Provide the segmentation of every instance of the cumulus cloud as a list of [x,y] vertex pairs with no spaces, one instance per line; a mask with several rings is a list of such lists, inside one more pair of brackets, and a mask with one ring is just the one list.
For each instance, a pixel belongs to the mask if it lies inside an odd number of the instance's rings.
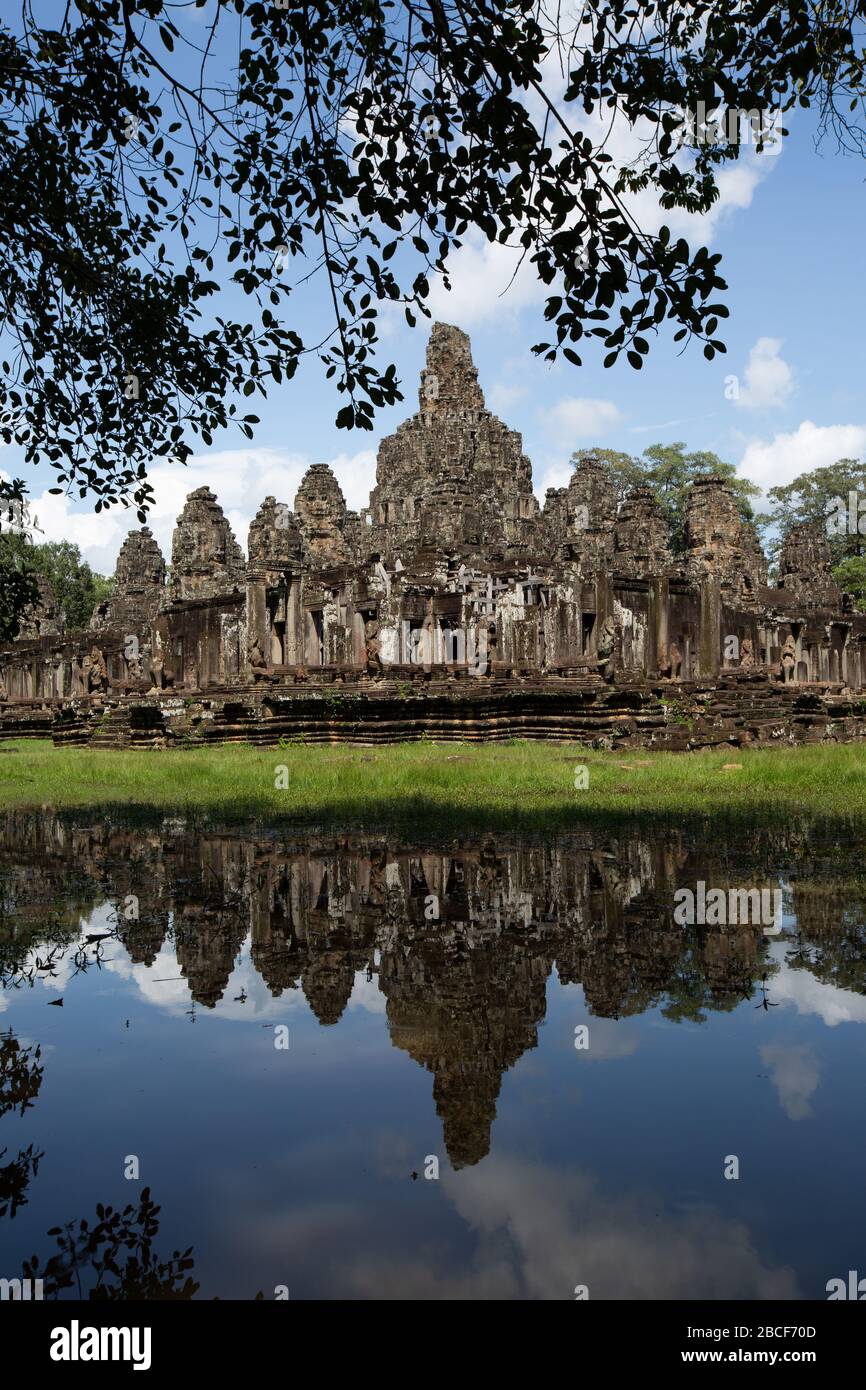
[[540,503],[544,504],[546,491],[550,488],[560,488],[568,486],[570,480],[573,473],[573,467],[570,461],[557,453],[556,455],[543,456],[533,467],[533,475],[534,479],[533,490]]
[[702,1298],[785,1299],[798,1297],[797,1281],[791,1269],[766,1263],[756,1249],[746,1226],[703,1206],[666,1211],[657,1194],[603,1195],[591,1174],[503,1155],[460,1173],[445,1169],[439,1185],[474,1240],[469,1261],[456,1249],[450,1256],[443,1243],[415,1254],[391,1249],[379,1250],[371,1239],[366,1255],[339,1263],[345,1296],[381,1298],[571,1300],[577,1285],[586,1285],[591,1299],[697,1299]]
[[819,1083],[820,1069],[817,1059],[809,1045],[780,1045],[764,1045],[760,1050],[761,1061],[768,1067],[782,1108],[790,1119],[799,1120],[810,1116],[812,1112],[809,1102]]
[[[175,521],[189,492],[206,485],[214,491],[240,543],[245,549],[249,524],[264,497],[270,494],[292,506],[299,483],[313,460],[301,454],[270,448],[250,448],[234,450],[215,450],[192,458],[186,466],[167,462],[156,463],[148,472],[155,499],[147,521],[168,560]],[[43,493],[32,499],[31,509],[41,530],[34,538],[41,541],[67,540],[79,546],[83,556],[97,572],[111,572],[126,534],[140,525],[132,511],[115,508],[97,515],[92,511],[74,510],[70,498]],[[375,481],[375,451],[369,448],[350,455],[343,453],[328,461],[341,484],[349,506],[355,510],[367,505],[370,490]]]
[[784,945],[780,943],[771,950],[771,957],[780,963],[780,969],[772,978],[772,1002],[793,1005],[800,1014],[818,1016],[827,1027],[835,1027],[842,1023],[866,1023],[866,998],[849,990],[820,980],[807,970],[794,969],[784,963]]
[[782,343],[778,338],[760,337],[751,349],[745,371],[745,386],[741,387],[734,401],[738,407],[748,409],[767,409],[784,405],[793,393],[794,385],[792,370],[780,355]]
[[[529,256],[520,248],[489,241],[479,232],[470,229],[461,246],[451,254],[447,263],[451,290],[447,290],[440,275],[432,281],[428,305],[435,318],[451,321],[456,313],[465,330],[493,322],[508,324],[524,307],[541,305],[556,289],[541,283]],[[647,233],[654,233],[666,224],[675,236],[684,236],[691,246],[711,245],[721,224],[737,212],[748,209],[769,162],[753,154],[743,154],[737,165],[716,175],[720,195],[710,210],[702,215],[679,209],[663,210],[650,190],[624,199],[638,223]],[[633,135],[631,142],[636,150],[639,141]]]
[[858,457],[866,451],[866,426],[853,424],[820,426],[807,419],[795,431],[776,434],[771,441],[753,440],[746,445],[739,467],[741,474],[758,484],[765,493],[774,486],[787,484],[801,473],[830,465],[844,457]]
[[546,430],[558,443],[566,447],[580,440],[592,439],[605,433],[617,424],[622,417],[615,403],[603,399],[584,397],[564,397],[544,412],[543,423]]
[[351,1010],[359,1009],[364,1012],[379,1015],[385,1015],[387,1011],[387,1000],[380,987],[377,976],[369,980],[365,971],[358,971],[355,975],[352,993],[347,1007]]
[[512,317],[521,309],[530,304],[540,304],[551,291],[540,282],[528,257],[521,262],[522,250],[495,242],[488,242],[481,232],[469,231],[460,247],[449,256],[448,267],[451,290],[446,289],[440,275],[432,282],[428,305],[435,318],[449,320],[457,311],[463,328],[473,327],[504,315]]

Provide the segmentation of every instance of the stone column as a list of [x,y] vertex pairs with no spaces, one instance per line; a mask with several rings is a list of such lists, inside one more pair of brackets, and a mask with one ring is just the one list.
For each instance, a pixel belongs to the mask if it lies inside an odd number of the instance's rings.
[[269,620],[266,597],[266,581],[264,573],[260,571],[254,571],[249,574],[246,589],[247,649],[242,654],[242,669],[249,674],[249,647],[254,641],[258,641],[260,649],[267,662],[270,651],[270,641]]
[[353,654],[355,666],[366,666],[366,644],[365,621],[363,614],[356,610],[353,614]]
[[705,574],[700,580],[698,653],[697,674],[702,677],[717,677],[720,666],[721,612],[720,580],[718,574]]
[[301,581],[299,576],[288,572],[286,576],[286,616],[284,650],[284,660],[287,665],[303,665],[303,659],[301,609]]
[[613,594],[609,576],[606,572],[599,571],[596,582],[596,615],[595,632],[597,636],[606,618],[613,615]]
[[646,647],[644,658],[644,674],[650,675],[656,673],[658,669],[659,652],[662,646],[667,644],[669,587],[667,578],[653,578],[649,580],[648,599],[648,613]]

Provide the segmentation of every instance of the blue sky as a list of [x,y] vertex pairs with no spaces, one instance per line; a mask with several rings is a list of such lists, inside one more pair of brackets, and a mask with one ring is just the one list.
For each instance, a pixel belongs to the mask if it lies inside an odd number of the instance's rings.
[[[435,316],[469,331],[488,406],[523,435],[538,494],[568,481],[572,451],[594,445],[638,453],[652,443],[682,440],[692,450],[713,450],[765,489],[844,456],[866,454],[866,415],[862,387],[866,284],[862,271],[864,193],[862,161],[838,153],[832,138],[817,148],[812,114],[796,112],[777,156],[747,149],[720,174],[721,201],[706,218],[660,212],[650,198],[640,194],[637,210],[647,230],[666,220],[674,232],[721,252],[731,318],[721,326],[729,353],[708,364],[698,343],[681,352],[666,329],[654,342],[644,369],[637,374],[623,361],[605,372],[599,352],[578,369],[563,361],[552,367],[533,357],[530,345],[547,337],[542,311],[545,292],[525,266],[506,294],[513,267],[511,251],[470,238],[452,261],[453,293],[434,285],[431,303]],[[333,422],[341,401],[314,359],[307,362],[293,381],[250,403],[262,418],[253,443],[228,432],[184,467],[160,464],[152,472],[157,498],[150,523],[168,558],[173,521],[187,493],[205,482],[215,489],[244,547],[250,519],[267,493],[291,504],[306,466],[323,461],[332,464],[352,507],[364,506],[375,476],[375,450],[379,440],[415,409],[428,325],[412,330],[396,315],[383,323],[382,361],[395,361],[406,400],[377,416],[374,434],[338,431]],[[124,535],[138,522],[122,508],[96,517],[87,502],[44,495],[52,481],[51,468],[25,471],[12,448],[0,452],[0,469],[27,476],[43,538],[74,540],[97,570],[110,571]],[[319,336],[329,307],[322,282],[292,304],[293,324],[309,341]],[[218,309],[242,308],[232,295]]]

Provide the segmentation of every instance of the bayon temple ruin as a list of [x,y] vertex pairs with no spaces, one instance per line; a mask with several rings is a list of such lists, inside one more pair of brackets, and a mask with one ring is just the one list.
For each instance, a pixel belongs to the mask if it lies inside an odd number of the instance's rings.
[[191,492],[174,529],[170,568],[148,528],[130,532],[118,556],[113,595],[96,609],[88,632],[63,632],[48,584],[14,642],[0,648],[0,731],[11,734],[52,732],[57,741],[159,744],[181,739],[329,739],[565,737],[606,745],[619,741],[675,746],[769,738],[859,737],[866,704],[866,620],[832,581],[826,539],[819,528],[797,527],[783,541],[777,585],[769,586],[763,549],[724,481],[710,476],[695,483],[687,503],[684,554],[672,555],[665,519],[649,489],[638,488],[619,503],[607,466],[591,457],[578,464],[567,487],[549,489],[540,506],[520,436],[487,410],[466,335],[452,326],[433,325],[416,413],[381,443],[369,507],[352,513],[330,467],[317,463],[306,472],[293,503],[266,497],[250,526],[246,558],[210,488]]

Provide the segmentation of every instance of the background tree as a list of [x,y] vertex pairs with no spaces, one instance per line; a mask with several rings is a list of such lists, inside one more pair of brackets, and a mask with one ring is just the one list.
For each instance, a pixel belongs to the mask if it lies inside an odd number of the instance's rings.
[[750,498],[760,495],[760,488],[737,474],[735,466],[720,459],[715,453],[707,451],[686,452],[682,441],[667,445],[655,444],[648,447],[642,457],[645,483],[652,488],[666,515],[671,532],[671,548],[676,555],[685,551],[685,515],[687,498],[692,485],[699,477],[720,476],[733,491],[742,520],[751,523],[755,520]]
[[640,459],[627,453],[610,449],[589,447],[575,451],[571,457],[572,466],[578,470],[587,459],[596,459],[605,464],[615,489],[618,506],[633,488],[645,482],[645,471]]
[[[859,611],[866,611],[866,536],[859,528],[861,524],[866,532],[866,462],[844,457],[831,465],[800,474],[789,484],[770,489],[766,495],[771,507],[757,518],[771,561],[776,562],[785,533],[795,524],[807,523],[820,527],[828,539],[833,577],[840,588],[851,594]],[[855,507],[842,526],[836,524],[840,501],[845,510],[850,508],[849,495],[855,494]]]
[[92,571],[88,563],[82,559],[78,545],[63,541],[37,544],[31,547],[31,562],[36,571],[44,575],[51,583],[63,621],[64,629],[75,630],[86,628],[97,603],[109,595],[113,586],[112,580]]
[[766,494],[771,507],[758,518],[762,529],[769,532],[767,543],[770,554],[775,558],[785,535],[792,525],[806,523],[819,526],[827,536],[833,564],[840,564],[846,557],[863,555],[866,550],[866,537],[855,528],[846,528],[842,532],[826,525],[835,510],[835,502],[840,499],[847,506],[850,492],[854,492],[866,504],[866,463],[844,457],[831,465],[800,474],[789,484],[772,488]]
[[860,555],[852,555],[847,557],[832,569],[833,578],[840,588],[852,596],[856,608],[860,611],[866,611],[866,556]]
[[[87,628],[96,604],[112,592],[113,580],[92,571],[88,563],[82,559],[79,547],[69,542],[34,543],[29,537],[18,532],[8,532],[0,536],[0,572],[5,564],[11,574],[20,577],[20,592],[26,595],[24,606],[39,599],[37,575],[43,575],[50,583],[56,599],[64,630],[79,630]],[[8,599],[5,594],[0,606],[0,640],[15,640],[24,611],[15,595]]]
[[39,591],[34,568],[26,560],[31,522],[26,501],[26,487],[23,481],[0,479],[0,642],[13,640],[18,633],[20,618],[26,607],[37,600]]
[[669,527],[671,550],[675,555],[685,552],[685,514],[687,498],[692,485],[699,477],[714,476],[722,477],[735,494],[741,517],[750,523],[755,519],[750,499],[761,493],[756,485],[737,475],[735,466],[723,461],[714,453],[705,451],[687,452],[682,441],[666,445],[653,443],[639,457],[611,450],[583,449],[573,455],[572,462],[577,468],[586,457],[599,458],[610,467],[619,503],[634,486],[642,485],[650,488],[663,510]]

